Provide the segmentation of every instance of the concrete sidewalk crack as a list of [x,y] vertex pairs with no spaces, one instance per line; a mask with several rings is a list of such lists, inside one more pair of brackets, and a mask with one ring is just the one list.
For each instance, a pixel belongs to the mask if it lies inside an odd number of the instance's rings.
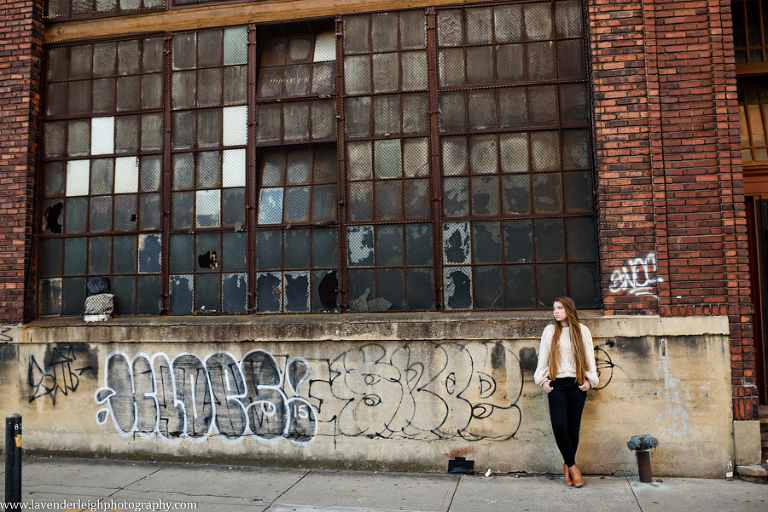
[[634,489],[628,477],[626,480],[629,486],[633,496],[635,498],[639,511],[641,512],[643,511],[642,507],[639,502],[639,500],[637,496],[634,491]]
[[462,479],[462,475],[459,475],[459,477],[457,481],[453,492],[447,508],[445,512],[450,512],[455,496],[458,490],[458,488]]
[[[297,485],[306,477],[314,471],[310,469],[310,470],[306,471],[305,474],[281,493],[277,496],[270,502],[265,510],[266,511],[276,503],[280,498]],[[263,501],[264,500],[258,500]]]
[[119,488],[112,493],[106,498],[111,498],[117,493],[124,490],[128,490],[127,488],[134,484],[143,480],[151,476],[152,476],[158,472],[171,466],[171,464],[166,464],[158,468],[154,471],[150,473],[146,474],[140,478],[124,486]]

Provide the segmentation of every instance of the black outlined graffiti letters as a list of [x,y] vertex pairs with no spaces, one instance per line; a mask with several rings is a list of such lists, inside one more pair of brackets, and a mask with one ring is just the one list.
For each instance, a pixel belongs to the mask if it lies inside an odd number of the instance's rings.
[[117,351],[106,358],[104,384],[93,397],[102,408],[97,412],[97,422],[104,426],[111,416],[114,428],[124,437],[158,437],[171,441],[186,440],[195,441],[218,435],[223,442],[239,442],[248,437],[269,445],[287,440],[300,447],[312,442],[320,430],[334,436],[425,439],[504,440],[514,436],[522,420],[517,402],[522,392],[522,375],[519,359],[502,342],[454,343],[415,342],[404,344],[369,344],[344,351],[331,360],[274,355],[261,349],[248,352],[240,359],[225,351],[212,352],[203,359],[196,354],[182,353],[171,359],[165,353],[128,355]]
[[91,363],[87,348],[83,346],[63,345],[49,345],[43,358],[39,363],[34,355],[30,355],[27,370],[27,382],[32,390],[29,400],[30,403],[42,397],[49,396],[54,407],[58,396],[67,396],[75,392],[79,388],[81,376],[86,372],[94,372],[95,368]]

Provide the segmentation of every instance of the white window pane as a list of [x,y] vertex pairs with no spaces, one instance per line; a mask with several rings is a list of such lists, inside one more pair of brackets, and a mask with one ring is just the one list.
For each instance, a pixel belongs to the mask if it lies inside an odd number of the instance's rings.
[[223,151],[223,157],[222,168],[223,172],[222,181],[223,188],[236,187],[246,187],[246,149],[237,149],[235,150],[227,150]]
[[88,160],[75,160],[67,162],[66,192],[66,196],[83,196],[89,194],[89,185],[90,165]]
[[115,117],[92,118],[91,139],[91,155],[110,154],[114,154],[114,135]]
[[243,145],[247,144],[247,129],[248,113],[247,106],[239,106],[235,107],[227,107],[223,109],[223,142],[224,146]]
[[125,193],[138,193],[139,171],[139,159],[136,157],[123,157],[115,159],[115,169],[114,190],[116,194]]
[[282,219],[283,188],[270,188],[261,190],[259,204],[259,224],[276,224],[281,223]]
[[224,65],[237,65],[247,63],[247,54],[248,42],[247,27],[233,27],[224,30]]
[[221,190],[204,190],[196,192],[196,227],[216,227],[220,226],[221,198]]
[[335,61],[336,59],[336,38],[334,32],[328,32],[317,35],[314,57],[314,62]]

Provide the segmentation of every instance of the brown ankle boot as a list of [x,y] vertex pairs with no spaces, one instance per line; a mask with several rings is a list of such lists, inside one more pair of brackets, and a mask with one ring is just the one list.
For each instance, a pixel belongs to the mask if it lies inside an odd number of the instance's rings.
[[572,487],[573,483],[567,466],[565,463],[563,464],[564,476],[565,484]]
[[580,487],[584,485],[584,481],[582,477],[581,473],[579,469],[576,465],[574,465],[568,468],[568,473],[569,471],[572,481],[572,485],[575,487]]

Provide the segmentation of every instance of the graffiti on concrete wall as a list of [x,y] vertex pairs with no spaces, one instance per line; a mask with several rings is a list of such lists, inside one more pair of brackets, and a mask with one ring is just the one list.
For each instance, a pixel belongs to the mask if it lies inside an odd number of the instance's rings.
[[663,282],[663,278],[657,275],[657,261],[656,254],[651,252],[644,258],[637,258],[628,260],[627,265],[613,271],[611,275],[611,282],[609,290],[612,293],[626,292],[635,296],[648,295],[652,296],[658,300],[658,295],[653,292],[658,283]]
[[316,359],[273,355],[263,350],[250,351],[240,361],[226,351],[213,352],[203,359],[194,354],[184,353],[170,359],[165,353],[128,355],[116,351],[106,358],[104,384],[95,394],[96,403],[104,406],[97,414],[97,422],[104,426],[111,416],[115,429],[124,436],[159,437],[169,440],[187,439],[200,440],[219,435],[225,441],[236,442],[248,437],[270,444],[286,439],[298,446],[310,444],[320,432],[335,436],[428,439],[460,438],[467,440],[494,439],[499,440],[512,438],[519,428],[521,417],[517,403],[522,391],[522,375],[518,358],[503,343],[441,344],[416,342],[397,345],[371,344],[345,351],[332,359]]
[[[300,358],[291,358],[282,366],[272,354],[262,350],[253,350],[238,361],[229,352],[213,352],[203,359],[192,353],[181,354],[172,359],[162,352],[153,355],[139,354],[131,358],[120,351],[107,356],[105,368],[105,385],[95,393],[95,402],[106,407],[97,412],[97,422],[104,425],[110,416],[118,432],[126,436],[150,437],[158,435],[166,439],[181,439],[202,440],[214,434],[225,440],[238,440],[250,435],[264,443],[275,443],[286,437],[299,446],[314,439],[317,427],[315,409],[307,400],[299,396],[301,384],[307,379],[309,370],[307,362]],[[290,388],[290,395],[284,391]]]
[[88,360],[87,348],[69,345],[65,346],[50,345],[47,350],[41,365],[32,354],[29,358],[27,373],[27,381],[32,390],[29,399],[29,403],[49,395],[55,407],[57,396],[67,396],[75,392],[80,384],[80,378],[84,372],[92,372],[96,369]]

